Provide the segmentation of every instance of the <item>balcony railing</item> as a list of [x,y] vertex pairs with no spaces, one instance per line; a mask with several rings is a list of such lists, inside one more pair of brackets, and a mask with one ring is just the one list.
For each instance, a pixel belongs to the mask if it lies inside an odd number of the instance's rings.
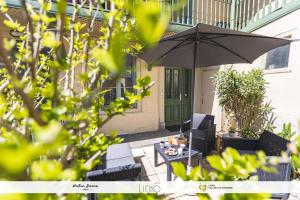
[[[225,28],[229,28],[231,8],[232,4],[232,0],[187,0],[187,3],[180,9],[176,11],[172,9],[172,17],[171,19],[172,23],[178,24],[193,25],[199,23],[199,22],[207,24],[219,26]],[[178,0],[172,0],[172,6],[176,4]]]
[[[173,24],[194,25],[198,23],[203,23],[221,27],[224,28],[228,28],[238,30],[242,30],[246,28],[250,25],[260,20],[265,17],[270,15],[280,10],[281,9],[289,6],[289,7],[293,8],[290,4],[296,3],[300,4],[300,0],[187,0],[186,4],[182,8],[178,10],[172,9],[172,18],[171,20]],[[173,8],[179,0],[172,0],[172,6]]]
[[[179,9],[175,9],[175,5],[181,0],[171,0],[171,24],[194,25],[198,23],[203,23],[230,29],[249,31],[252,31],[280,17],[297,9],[300,9],[300,0],[186,0],[186,4]],[[21,8],[22,6],[19,0],[6,0],[8,7]],[[107,12],[110,8],[110,0],[104,0],[102,4],[102,9]],[[67,14],[72,14],[72,0],[68,0],[69,7],[66,10]],[[34,8],[40,7],[36,0],[27,0],[31,2]],[[78,15],[86,16],[86,8],[82,8]],[[101,20],[103,17],[100,12],[97,15],[97,19]],[[57,12],[54,8],[49,12]],[[160,0],[160,2],[165,4],[165,0]],[[76,0],[78,4],[82,0]]]

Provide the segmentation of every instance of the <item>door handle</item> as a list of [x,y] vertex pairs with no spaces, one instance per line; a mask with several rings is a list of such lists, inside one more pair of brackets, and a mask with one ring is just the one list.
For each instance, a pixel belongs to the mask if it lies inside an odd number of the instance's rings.
[[180,92],[179,97],[180,101],[182,101],[181,93]]

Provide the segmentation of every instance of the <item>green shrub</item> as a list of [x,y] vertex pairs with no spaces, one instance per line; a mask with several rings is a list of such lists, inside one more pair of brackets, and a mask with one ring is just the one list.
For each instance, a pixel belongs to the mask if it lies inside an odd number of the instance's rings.
[[231,116],[236,121],[238,130],[243,137],[257,138],[263,129],[273,129],[274,116],[272,112],[272,108],[269,103],[265,103],[265,92],[266,82],[263,76],[262,70],[254,69],[248,72],[239,72],[231,68],[218,73],[215,80],[216,88],[217,96],[218,94],[219,103],[224,109],[227,114],[227,116]]
[[[258,176],[252,176],[252,174],[256,172],[257,169],[259,169],[270,172],[276,172],[276,169],[273,167],[266,167],[268,162],[264,153],[265,152],[260,151],[255,155],[242,155],[236,150],[231,148],[227,148],[221,155],[215,155],[207,156],[207,162],[213,169],[212,171],[208,171],[208,170],[200,166],[198,166],[192,169],[190,174],[187,173],[185,166],[181,163],[172,163],[173,171],[175,175],[181,178],[186,181],[192,180],[193,181],[225,181],[258,180]],[[220,195],[219,199],[231,199],[256,200],[260,200],[269,199],[270,195],[268,194],[238,194],[226,194]],[[199,199],[211,199],[209,194],[198,194]],[[278,163],[275,159],[273,164]]]
[[[105,105],[105,96],[115,85],[118,80],[125,72],[125,56],[129,53],[134,55],[140,51],[143,46],[152,46],[162,37],[168,25],[169,13],[165,10],[161,12],[162,8],[160,2],[156,1],[145,2],[140,0],[129,1],[125,0],[110,1],[112,11],[102,12],[103,1],[73,1],[72,8],[67,8],[67,0],[49,1],[36,1],[34,7],[27,1],[21,0],[21,8],[25,18],[22,23],[17,21],[10,13],[5,1],[0,1],[0,8],[1,16],[5,17],[4,24],[9,30],[21,33],[19,38],[0,38],[0,55],[1,59],[0,80],[0,179],[12,181],[49,180],[83,180],[86,172],[99,163],[108,146],[121,141],[115,132],[111,133],[104,132],[102,127],[114,117],[123,114],[127,110],[133,108],[136,102],[150,95],[149,91],[151,79],[147,76],[138,79],[133,91],[124,91],[124,97],[113,100],[109,105]],[[82,195],[69,194],[68,197],[43,194],[39,195],[28,195],[17,194],[5,199],[13,199],[42,199],[80,199]],[[103,17],[100,28],[94,25],[99,16]],[[81,19],[83,12],[86,16],[86,21]]]
[[283,126],[282,131],[278,133],[278,135],[288,140],[292,140],[291,139],[296,133],[297,132],[293,132],[291,127],[291,123],[284,123]]

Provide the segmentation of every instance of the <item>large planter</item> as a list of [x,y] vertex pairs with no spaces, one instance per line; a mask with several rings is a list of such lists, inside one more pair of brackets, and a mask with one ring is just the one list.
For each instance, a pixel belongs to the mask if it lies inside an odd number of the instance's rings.
[[228,132],[229,137],[235,137],[237,135],[236,132]]

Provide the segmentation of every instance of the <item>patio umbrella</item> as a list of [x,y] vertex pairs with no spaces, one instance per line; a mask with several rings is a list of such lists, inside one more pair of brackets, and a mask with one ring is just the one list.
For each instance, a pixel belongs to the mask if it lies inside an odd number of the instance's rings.
[[195,68],[226,64],[243,63],[251,63],[261,55],[277,47],[289,44],[291,41],[289,40],[265,36],[231,30],[199,23],[195,26],[185,31],[162,39],[155,48],[148,50],[138,56],[151,64],[155,64],[156,66],[181,67],[192,69],[192,93],[191,108],[192,112],[190,133],[189,142],[189,147],[188,170],[191,170],[191,157],[192,135],[194,96]]

